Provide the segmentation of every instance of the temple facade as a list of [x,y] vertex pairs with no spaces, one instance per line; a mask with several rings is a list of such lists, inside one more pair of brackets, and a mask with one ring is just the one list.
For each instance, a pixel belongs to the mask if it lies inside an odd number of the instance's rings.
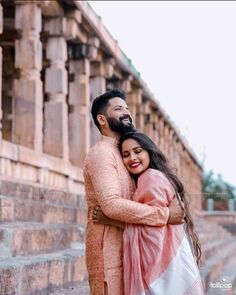
[[101,136],[91,120],[90,109],[92,99],[109,89],[116,88],[126,91],[128,104],[137,127],[152,138],[169,159],[173,167],[177,168],[178,174],[186,185],[196,209],[201,210],[201,177],[202,169],[193,153],[153,96],[130,61],[104,26],[101,21],[86,1],[21,1],[1,0],[1,7],[0,38],[2,70],[1,79],[1,130],[0,137],[1,143],[0,158],[1,176],[39,184],[45,186],[66,189],[71,192],[83,193],[82,165],[86,154],[90,148]]
[[1,91],[0,108],[0,230],[0,294],[38,294],[39,290],[46,290],[39,294],[46,294],[60,286],[69,286],[86,280],[86,272],[83,253],[84,231],[86,224],[86,205],[84,191],[82,168],[86,153],[99,140],[100,135],[91,118],[90,111],[92,99],[108,90],[116,88],[124,91],[127,95],[127,102],[137,128],[151,137],[168,158],[187,188],[193,213],[202,211],[201,188],[202,168],[193,152],[146,85],[138,72],[102,23],[101,19],[93,10],[86,1],[64,0],[0,0],[0,87]]

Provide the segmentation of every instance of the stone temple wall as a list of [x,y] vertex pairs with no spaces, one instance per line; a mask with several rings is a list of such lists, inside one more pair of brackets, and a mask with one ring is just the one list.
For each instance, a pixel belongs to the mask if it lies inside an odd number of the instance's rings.
[[202,169],[193,153],[153,96],[130,61],[104,26],[99,18],[86,1],[65,0],[61,1],[41,1],[1,0],[0,41],[0,61],[2,65],[2,71],[0,83],[2,97],[0,111],[1,126],[0,141],[0,174],[2,178],[13,179],[36,184],[43,186],[66,190],[70,192],[84,193],[83,184],[82,167],[85,156],[91,146],[101,137],[91,119],[90,112],[91,99],[109,89],[116,88],[124,90],[127,94],[127,101],[137,128],[149,135],[158,145],[170,160],[172,166],[176,167],[190,194],[192,206],[197,210],[201,210],[201,177]]
[[203,246],[204,267],[201,271],[202,279],[206,286],[220,279],[222,274],[232,274],[235,270],[236,261],[233,257],[236,250],[236,242],[234,237],[222,227],[212,222],[208,216],[206,221],[202,211],[201,190],[202,169],[192,151],[148,88],[130,61],[104,26],[99,18],[86,1],[64,0],[0,0],[0,106],[0,295],[62,295],[89,294],[84,251],[84,242],[86,222],[86,203],[83,184],[82,165],[87,152],[101,136],[91,120],[90,107],[93,98],[109,89],[117,88],[127,92],[127,101],[137,128],[150,136],[169,159],[172,167],[176,168],[189,193],[191,207],[196,214],[196,224]]

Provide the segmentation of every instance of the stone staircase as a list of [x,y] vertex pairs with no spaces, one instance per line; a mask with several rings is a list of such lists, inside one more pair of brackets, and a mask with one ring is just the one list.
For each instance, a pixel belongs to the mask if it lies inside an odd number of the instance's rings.
[[[84,197],[82,196],[57,190],[47,189],[27,184],[4,180],[0,180],[0,295],[89,295],[89,290],[85,263],[84,248],[84,240],[86,221],[86,209]],[[207,221],[199,217],[195,222],[199,237],[202,243],[203,261],[200,271],[206,290],[207,295],[225,294],[230,295],[236,294],[236,237],[220,225],[212,221]],[[233,284],[232,288],[223,290],[218,287],[217,283],[223,283],[223,279]]]
[[[195,223],[198,234],[202,245],[203,259],[202,266],[200,267],[200,271],[203,282],[207,295],[225,294],[229,295],[236,294],[236,249],[236,237],[234,236],[224,228],[220,225],[212,221],[207,221],[203,219],[198,219]],[[220,284],[225,284],[225,288],[223,288]],[[229,283],[232,284],[232,288],[227,288],[230,287]]]
[[85,264],[84,247],[84,240],[86,220],[86,209],[84,197],[78,195],[55,190],[38,187],[32,185],[3,180],[0,183],[0,295],[47,295],[51,293],[59,291],[64,288],[71,290],[76,288],[78,294],[89,294],[89,289],[87,283],[87,277]]

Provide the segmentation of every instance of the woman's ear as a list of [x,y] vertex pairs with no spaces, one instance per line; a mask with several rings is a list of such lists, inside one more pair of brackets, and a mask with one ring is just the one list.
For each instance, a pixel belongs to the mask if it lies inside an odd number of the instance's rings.
[[104,126],[106,123],[106,119],[104,115],[100,114],[97,115],[97,120],[100,125],[100,126]]

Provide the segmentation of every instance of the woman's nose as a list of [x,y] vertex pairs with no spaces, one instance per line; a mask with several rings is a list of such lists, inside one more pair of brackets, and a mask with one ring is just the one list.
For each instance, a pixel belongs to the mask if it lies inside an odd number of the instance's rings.
[[135,153],[131,153],[130,156],[130,160],[132,161],[136,159],[136,154]]

